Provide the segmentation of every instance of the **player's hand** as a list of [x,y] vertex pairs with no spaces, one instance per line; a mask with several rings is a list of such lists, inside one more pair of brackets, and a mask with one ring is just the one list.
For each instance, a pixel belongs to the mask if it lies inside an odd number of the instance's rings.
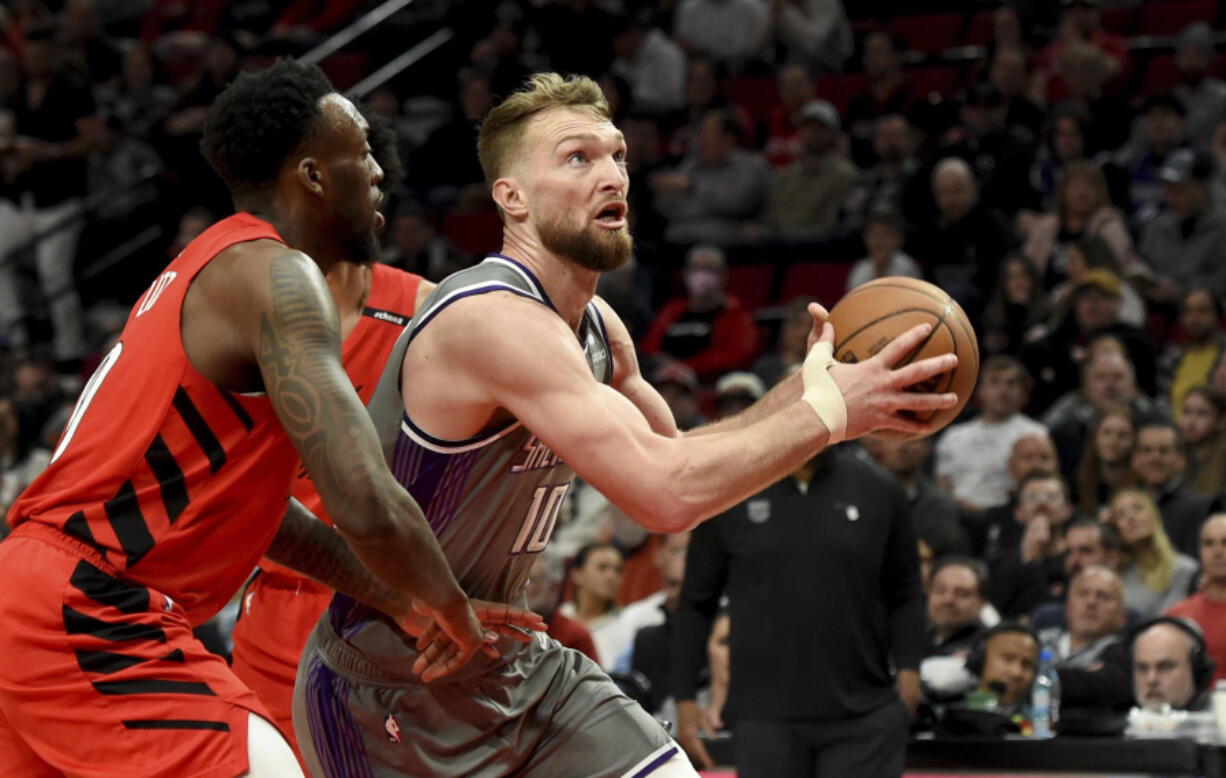
[[[416,613],[427,618],[432,623],[419,633],[409,629],[409,634],[418,634],[418,643],[427,632],[432,633],[433,638],[415,661],[412,670],[428,683],[461,667],[478,651],[497,642],[498,632],[485,630],[466,597],[456,604],[441,608],[432,608],[420,602],[414,602],[413,607]],[[420,621],[411,614],[404,626],[420,627]]]
[[[824,330],[824,326],[829,316],[829,312],[822,306],[815,302],[810,302],[807,308],[808,312],[814,321],[808,336],[807,347],[807,351],[811,350],[820,340]],[[833,330],[831,330],[831,337],[830,341],[833,345]]]
[[896,687],[900,698],[910,713],[913,719],[922,699],[922,692],[919,673],[915,670],[905,669],[899,670],[896,681]]
[[691,700],[677,701],[677,741],[685,750],[691,759],[701,769],[711,769],[716,765],[706,750],[699,733],[711,738],[714,734],[707,723],[705,713],[695,700]]
[[436,618],[430,620],[417,634],[416,647],[421,652],[412,669],[427,682],[447,674],[462,666],[478,649],[494,658],[500,656],[495,643],[499,636],[507,636],[525,644],[532,640],[531,631],[546,631],[547,626],[540,615],[508,604],[472,599],[466,604],[478,623],[482,638],[471,651],[462,648],[442,622]]
[[[855,364],[833,363],[827,369],[842,396],[846,409],[846,430],[842,439],[853,439],[877,430],[895,430],[918,435],[930,434],[933,425],[919,421],[907,414],[924,413],[956,406],[958,398],[955,393],[934,393],[910,391],[911,387],[953,369],[957,363],[956,355],[947,354],[918,361],[897,368],[893,367],[919,346],[931,331],[931,324],[921,324],[896,337],[870,359]],[[834,330],[827,325],[820,340],[833,342]]]

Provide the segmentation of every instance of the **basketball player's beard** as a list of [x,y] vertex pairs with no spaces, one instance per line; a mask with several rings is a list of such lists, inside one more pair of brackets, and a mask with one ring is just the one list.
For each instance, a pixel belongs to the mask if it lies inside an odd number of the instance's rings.
[[599,272],[613,270],[623,265],[630,257],[633,247],[633,239],[627,226],[617,230],[597,230],[595,235],[589,233],[589,228],[570,229],[558,218],[539,225],[538,234],[543,246],[552,253],[570,260],[581,267]]
[[381,253],[381,249],[376,232],[372,229],[346,235],[343,242],[346,260],[357,264],[370,265],[377,261]]

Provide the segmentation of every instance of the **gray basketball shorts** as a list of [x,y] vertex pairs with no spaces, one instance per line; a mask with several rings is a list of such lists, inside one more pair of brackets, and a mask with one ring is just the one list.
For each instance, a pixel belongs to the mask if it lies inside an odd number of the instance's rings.
[[[480,656],[453,676],[427,683],[395,677],[337,636],[325,612],[310,638],[300,662],[293,702],[294,727],[311,778],[374,778],[444,776],[530,776],[534,778],[645,778],[678,752],[662,725],[621,692],[593,661],[539,633],[506,661],[487,660],[482,671]],[[405,645],[405,667],[411,665],[417,653]]]

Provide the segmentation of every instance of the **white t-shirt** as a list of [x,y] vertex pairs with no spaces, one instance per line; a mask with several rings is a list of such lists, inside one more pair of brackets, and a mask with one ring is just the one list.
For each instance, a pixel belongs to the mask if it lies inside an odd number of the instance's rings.
[[1016,486],[1006,467],[1014,444],[1019,438],[1032,434],[1046,434],[1047,430],[1041,423],[1019,413],[1002,422],[989,423],[980,418],[949,427],[936,444],[936,474],[950,478],[955,499],[986,508],[1008,503],[1010,491]]

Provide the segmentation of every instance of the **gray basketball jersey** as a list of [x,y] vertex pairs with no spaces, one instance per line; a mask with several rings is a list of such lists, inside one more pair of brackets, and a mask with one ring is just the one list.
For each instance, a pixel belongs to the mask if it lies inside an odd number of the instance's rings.
[[[415,338],[450,304],[462,298],[494,292],[508,292],[527,297],[556,312],[542,285],[529,269],[505,256],[491,255],[478,265],[447,277],[429,296],[393,350],[368,407],[392,472],[420,504],[460,585],[470,597],[513,603],[520,599],[534,555],[545,549],[573,479],[573,471],[517,420],[462,441],[441,440],[423,431],[429,420],[408,418],[400,393],[401,365]],[[595,379],[609,383],[613,368],[605,325],[594,303],[588,303],[577,335]],[[380,619],[377,613],[349,598],[337,594],[330,608],[330,621],[337,634],[359,646],[364,627]],[[548,363],[524,366],[530,370],[548,369]]]

